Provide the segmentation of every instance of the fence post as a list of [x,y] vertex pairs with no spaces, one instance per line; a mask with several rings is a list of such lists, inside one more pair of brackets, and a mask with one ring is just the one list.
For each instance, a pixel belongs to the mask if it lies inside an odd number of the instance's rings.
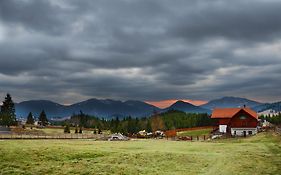
[[197,136],[197,142],[199,140],[199,136]]

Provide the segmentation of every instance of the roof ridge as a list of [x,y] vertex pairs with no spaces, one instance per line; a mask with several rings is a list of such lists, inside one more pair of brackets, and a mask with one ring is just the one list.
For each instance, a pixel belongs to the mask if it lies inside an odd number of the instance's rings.
[[250,108],[215,108],[212,113],[211,118],[227,118],[229,119],[236,115],[238,113],[242,111],[240,110],[242,110],[252,116],[256,118],[257,118],[257,115],[255,111]]

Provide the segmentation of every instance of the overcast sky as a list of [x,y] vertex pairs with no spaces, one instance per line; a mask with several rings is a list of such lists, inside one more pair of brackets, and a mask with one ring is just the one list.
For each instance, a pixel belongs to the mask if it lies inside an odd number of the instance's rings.
[[224,96],[238,96],[263,101],[281,101],[281,1],[267,0],[238,0],[232,1],[202,0],[77,0],[0,0],[0,94],[2,99],[7,92],[11,93],[16,102],[33,99],[45,99],[67,104],[91,98],[109,98],[123,100],[131,99],[138,100],[195,99],[200,100],[208,100]]

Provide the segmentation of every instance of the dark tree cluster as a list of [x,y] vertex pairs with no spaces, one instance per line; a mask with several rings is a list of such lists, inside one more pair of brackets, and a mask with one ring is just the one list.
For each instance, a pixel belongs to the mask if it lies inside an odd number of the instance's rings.
[[161,116],[164,122],[165,129],[168,130],[182,128],[187,128],[203,126],[209,126],[213,125],[213,121],[209,116],[208,114],[204,113],[199,114],[195,113],[187,113],[180,111],[174,110],[172,110],[161,114],[160,116]]
[[[49,122],[46,114],[44,110],[43,109],[38,118],[38,125],[43,126],[45,126],[49,125]],[[35,118],[32,113],[33,112],[29,112],[28,116],[27,117],[26,124],[29,125],[34,125],[35,123]]]
[[94,116],[92,116],[85,114],[84,114],[81,110],[79,114],[73,114],[70,119],[71,120],[66,120],[66,122],[71,124],[71,125],[76,127],[78,131],[78,127],[79,127],[79,131],[81,127],[88,128],[100,128],[105,129],[108,127],[106,126],[107,122],[103,119],[100,119]]
[[265,116],[263,115],[259,117],[260,119],[265,120],[273,124],[277,125],[281,125],[281,114],[279,111],[278,115],[268,116],[267,115]]
[[64,133],[70,133],[70,128],[69,124],[66,124],[65,128],[64,129]]

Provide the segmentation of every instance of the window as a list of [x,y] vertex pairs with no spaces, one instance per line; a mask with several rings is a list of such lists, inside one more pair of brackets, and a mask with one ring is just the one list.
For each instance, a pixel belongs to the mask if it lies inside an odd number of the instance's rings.
[[251,135],[252,135],[252,131],[248,131],[248,134]]
[[239,117],[241,118],[239,119],[243,120],[247,118],[247,117],[243,115]]

